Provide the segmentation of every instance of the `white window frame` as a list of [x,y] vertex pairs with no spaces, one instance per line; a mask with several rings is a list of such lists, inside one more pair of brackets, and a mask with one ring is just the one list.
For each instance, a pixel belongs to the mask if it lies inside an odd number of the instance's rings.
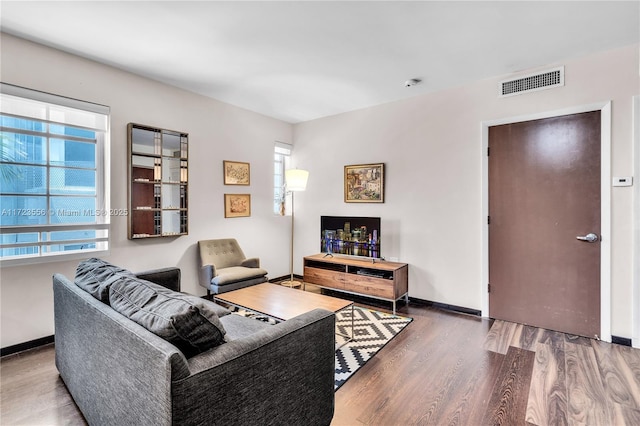
[[[279,215],[280,215],[280,202],[284,201],[285,205],[285,215],[289,215],[290,210],[289,205],[289,198],[285,186],[285,170],[289,168],[291,155],[294,147],[290,144],[276,141],[274,145],[274,196],[273,213]],[[278,176],[280,176],[282,184],[278,185],[276,182]]]
[[[96,199],[95,222],[83,223],[28,225],[16,225],[0,226],[0,234],[38,233],[38,241],[26,243],[0,244],[0,248],[13,248],[23,246],[39,246],[38,254],[12,256],[4,258],[0,255],[0,267],[77,259],[109,254],[110,238],[110,107],[33,90],[0,82],[0,113],[42,122],[58,124],[74,127],[83,127],[96,132]],[[96,231],[95,237],[81,240],[68,240],[46,241],[48,233],[62,231],[87,231]],[[46,250],[46,246],[66,244],[70,243],[95,243],[95,248],[82,248],[78,250],[60,251],[53,252]],[[29,104],[43,108],[47,111],[46,117],[40,116],[29,109]],[[52,118],[49,113],[50,109],[60,111],[68,111],[68,115],[64,113]],[[78,121],[71,121],[66,117],[76,117],[70,120],[88,120],[88,125],[79,124]],[[18,105],[24,101],[25,109]],[[17,106],[12,107],[12,99]],[[46,160],[49,167],[50,157]],[[50,195],[47,190],[47,200]]]

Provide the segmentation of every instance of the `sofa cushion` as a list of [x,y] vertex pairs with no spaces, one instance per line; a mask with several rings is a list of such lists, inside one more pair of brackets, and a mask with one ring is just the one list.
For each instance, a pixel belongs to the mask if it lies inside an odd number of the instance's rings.
[[[231,314],[230,310],[212,301],[211,301],[204,299],[198,298],[196,297],[196,299],[201,300],[205,305],[207,309],[213,311],[220,319],[226,316]],[[189,296],[191,297],[195,297],[196,296]]]
[[111,285],[110,294],[110,302],[113,309],[157,335],[175,345],[187,358],[208,350],[223,343],[226,331],[215,312],[209,305],[214,303],[195,296],[175,292],[158,285],[132,277],[122,276]]
[[226,341],[229,342],[242,339],[272,326],[272,325],[266,322],[236,314],[231,314],[220,319],[224,326],[227,332],[226,337]]
[[105,303],[109,304],[109,288],[116,280],[122,276],[134,277],[133,273],[127,270],[109,263],[101,259],[95,258],[91,258],[80,262],[76,270],[75,284],[92,295],[97,299]]

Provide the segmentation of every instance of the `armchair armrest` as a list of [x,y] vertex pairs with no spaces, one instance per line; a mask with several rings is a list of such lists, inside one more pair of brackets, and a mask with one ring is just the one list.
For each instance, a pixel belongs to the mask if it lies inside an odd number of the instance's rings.
[[260,262],[259,258],[248,258],[243,260],[241,264],[241,266],[251,268],[259,268],[260,266]]
[[180,291],[181,287],[181,270],[176,267],[169,267],[167,268],[157,269],[135,273],[136,277],[149,281],[175,291]]
[[204,287],[208,289],[210,288],[211,282],[216,275],[215,266],[210,264],[208,265],[203,265],[200,269],[199,274],[200,284]]

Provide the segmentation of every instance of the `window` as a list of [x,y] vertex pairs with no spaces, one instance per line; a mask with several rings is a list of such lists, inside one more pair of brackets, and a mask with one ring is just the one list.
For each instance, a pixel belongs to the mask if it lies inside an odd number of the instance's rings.
[[1,141],[0,174],[0,261],[5,265],[48,260],[59,260],[70,255],[85,257],[88,252],[108,251],[110,213],[109,207],[108,146],[109,107],[61,97],[1,83],[0,102],[0,133]]
[[286,196],[284,172],[289,167],[289,163],[292,147],[290,144],[280,142],[276,142],[274,148],[274,201],[273,210],[275,214],[282,214],[282,209],[286,203]]

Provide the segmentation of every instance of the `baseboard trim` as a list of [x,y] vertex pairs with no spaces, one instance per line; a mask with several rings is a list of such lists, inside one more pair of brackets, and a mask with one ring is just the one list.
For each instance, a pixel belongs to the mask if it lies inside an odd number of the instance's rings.
[[[480,317],[482,311],[454,305],[445,304],[413,297],[409,297],[409,302],[414,303],[419,305],[430,306],[441,309]],[[367,297],[365,294],[359,295],[351,293],[346,294],[337,290],[333,290],[330,288],[323,288],[323,292],[325,292],[336,295],[338,297],[347,297],[356,302],[360,301],[361,302],[375,307],[376,303],[381,304],[386,302],[391,303],[385,300]],[[274,283],[289,279],[291,275],[286,275],[281,277],[277,277],[269,280],[269,282]],[[294,278],[297,279],[302,280],[303,276],[294,274]],[[403,299],[399,299],[399,301],[401,307],[404,303]]]
[[472,309],[455,305],[445,304],[428,300],[421,299],[413,297],[409,297],[410,303],[415,303],[420,305],[431,306],[441,309],[462,313],[475,316],[481,316],[481,310]]
[[611,337],[612,339],[612,343],[618,344],[620,345],[632,347],[632,339],[628,338],[621,337],[612,335]]
[[54,342],[54,335],[50,335],[37,339],[7,347],[0,349],[0,357],[10,355],[32,349],[49,344]]

